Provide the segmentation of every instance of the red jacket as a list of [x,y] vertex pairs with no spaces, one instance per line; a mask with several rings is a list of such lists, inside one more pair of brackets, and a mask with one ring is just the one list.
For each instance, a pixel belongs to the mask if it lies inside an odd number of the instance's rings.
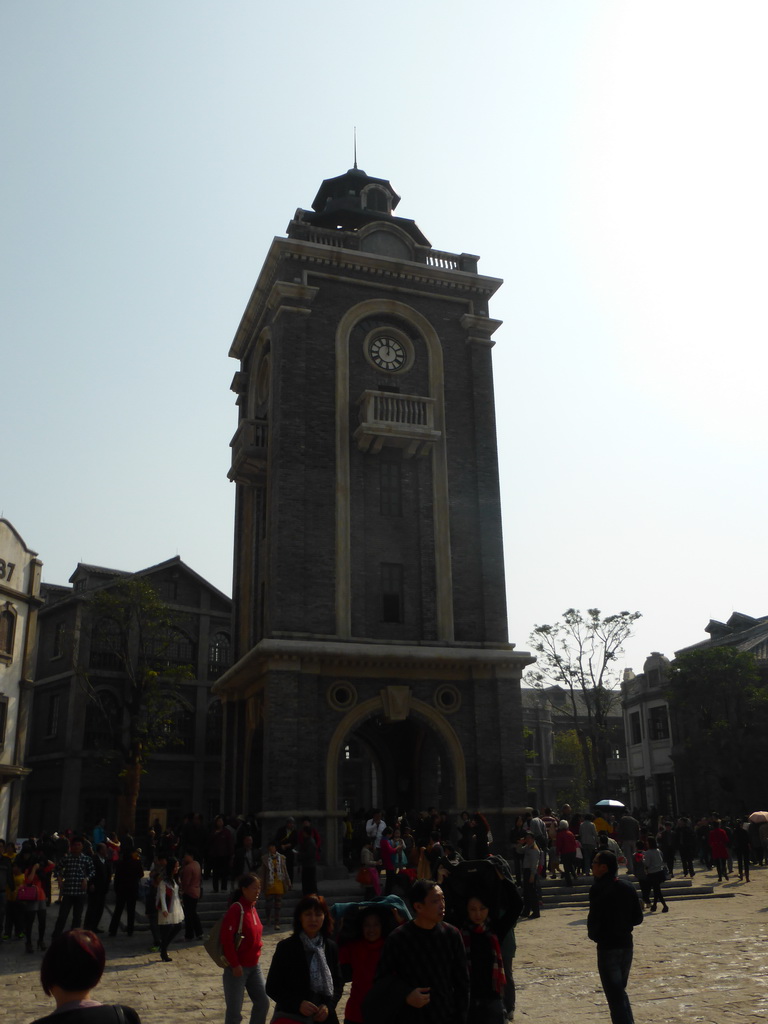
[[728,855],[728,836],[725,830],[721,828],[715,828],[710,830],[708,836],[708,840],[711,851],[712,857],[717,860],[727,859]]
[[568,829],[562,829],[557,832],[556,837],[556,848],[559,854],[570,854],[577,852],[577,842],[573,833]]
[[[238,901],[232,904],[226,913],[221,928],[221,944],[224,955],[231,966],[253,967],[258,963],[262,947],[262,926],[255,905],[248,906]],[[238,949],[235,949],[235,934],[240,931],[241,913],[242,911],[242,940]]]

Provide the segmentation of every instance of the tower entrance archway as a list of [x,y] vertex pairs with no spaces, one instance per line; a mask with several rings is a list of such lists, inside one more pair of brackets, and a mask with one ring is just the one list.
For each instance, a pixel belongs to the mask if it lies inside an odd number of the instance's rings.
[[340,814],[347,810],[377,806],[421,809],[430,805],[454,808],[466,805],[467,790],[466,769],[463,749],[455,732],[446,718],[429,705],[409,695],[394,713],[386,692],[382,695],[363,702],[347,713],[337,726],[329,746],[326,765],[327,808],[331,813]]
[[355,729],[341,748],[338,767],[339,788],[338,795],[343,807],[349,809],[380,807],[404,810],[421,809],[430,806],[449,807],[455,804],[454,770],[444,743],[436,732],[415,714],[403,721],[391,722],[379,714],[366,719]]

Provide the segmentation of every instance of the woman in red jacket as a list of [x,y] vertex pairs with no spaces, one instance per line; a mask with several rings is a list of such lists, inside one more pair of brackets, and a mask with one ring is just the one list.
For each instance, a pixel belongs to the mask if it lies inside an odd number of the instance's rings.
[[713,865],[718,873],[718,881],[728,880],[728,847],[729,839],[728,834],[721,826],[720,819],[713,819],[707,838],[711,853]]
[[255,907],[261,888],[261,881],[256,873],[247,873],[238,880],[237,887],[221,927],[221,946],[228,963],[223,973],[223,985],[226,1007],[225,1024],[239,1024],[246,991],[253,1004],[249,1024],[265,1024],[269,1003],[259,962],[262,946],[262,925]]

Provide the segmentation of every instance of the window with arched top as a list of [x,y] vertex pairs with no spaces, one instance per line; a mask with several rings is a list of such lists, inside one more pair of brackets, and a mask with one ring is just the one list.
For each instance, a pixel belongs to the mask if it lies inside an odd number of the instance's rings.
[[194,748],[195,719],[193,710],[182,698],[178,698],[171,709],[164,717],[161,728],[158,746],[158,750],[163,753],[193,753]]
[[364,198],[364,204],[366,209],[376,212],[389,213],[389,196],[385,189],[377,186],[371,186],[366,190]]
[[231,665],[231,647],[230,638],[228,634],[222,631],[218,631],[212,636],[209,646],[208,668],[209,678],[216,679],[226,671]]
[[17,614],[11,602],[7,602],[0,612],[0,656],[6,661],[11,661],[13,654],[16,626]]
[[147,645],[147,651],[149,659],[157,671],[188,666],[194,669],[196,661],[195,648],[192,640],[184,631],[177,627],[170,626],[150,640]]
[[121,737],[122,719],[122,704],[116,694],[110,690],[103,689],[95,692],[87,707],[86,712],[83,739],[83,747],[87,750],[107,751],[112,750],[119,746]]
[[95,624],[91,634],[91,642],[89,664],[90,669],[119,670],[124,666],[123,655],[124,647],[122,633],[119,623],[112,618],[106,617],[98,620]]

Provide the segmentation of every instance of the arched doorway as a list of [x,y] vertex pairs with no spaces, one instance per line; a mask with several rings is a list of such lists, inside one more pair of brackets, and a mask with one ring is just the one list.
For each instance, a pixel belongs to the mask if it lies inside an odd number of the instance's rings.
[[[328,823],[343,816],[348,809],[398,806],[421,809],[430,805],[453,808],[466,806],[467,796],[466,765],[461,743],[447,719],[432,706],[411,696],[404,687],[384,690],[381,695],[362,702],[349,711],[337,725],[329,745],[326,764],[326,787]],[[338,830],[329,828],[328,863],[337,863],[341,852],[336,840]],[[401,691],[396,696],[390,692],[396,689]]]
[[359,724],[346,739],[339,754],[338,768],[339,788],[338,796],[345,809],[380,807],[404,810],[422,809],[431,806],[446,807],[455,805],[454,769],[444,742],[436,731],[417,715],[411,715],[403,721],[389,721],[381,713],[372,715]]

